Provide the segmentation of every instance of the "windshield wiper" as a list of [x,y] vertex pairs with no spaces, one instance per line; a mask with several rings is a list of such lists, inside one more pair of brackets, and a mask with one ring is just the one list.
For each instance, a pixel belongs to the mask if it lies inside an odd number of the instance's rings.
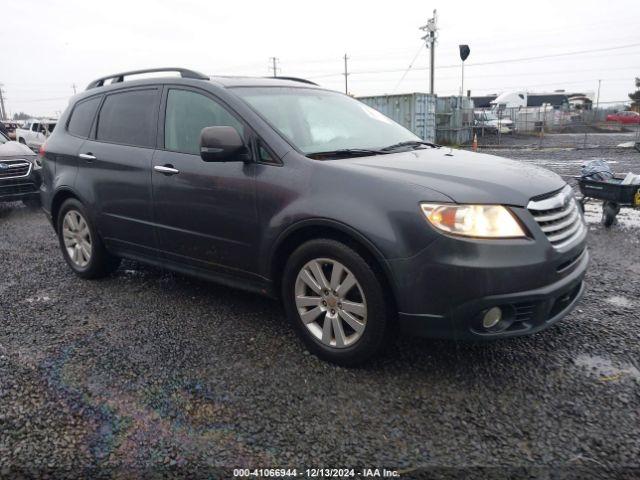
[[348,149],[340,149],[329,151],[314,152],[306,155],[313,158],[316,157],[354,157],[361,156],[378,155],[388,153],[388,152],[381,150],[370,149],[354,148]]
[[382,148],[381,151],[386,152],[400,148],[407,147],[414,147],[416,148],[424,145],[429,146],[433,148],[439,148],[439,145],[430,142],[420,141],[405,141],[401,142]]

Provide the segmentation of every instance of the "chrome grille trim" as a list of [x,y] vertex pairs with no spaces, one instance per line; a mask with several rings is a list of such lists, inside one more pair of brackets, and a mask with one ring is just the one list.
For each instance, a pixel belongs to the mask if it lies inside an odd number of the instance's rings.
[[31,172],[32,167],[32,163],[26,160],[22,159],[14,159],[12,160],[0,160],[0,164],[1,163],[9,167],[0,169],[0,180],[20,178],[27,177]]
[[527,208],[532,215],[551,244],[557,249],[561,249],[572,243],[584,233],[585,229],[584,221],[580,212],[571,187],[567,185],[559,192],[549,197],[539,200],[533,200],[528,203]]
[[[556,223],[551,223],[547,225],[541,227],[542,231],[546,234],[552,232],[571,226],[577,218],[578,213],[576,208],[575,210],[567,215],[562,216],[560,221]],[[537,219],[538,222],[542,222],[541,220]]]

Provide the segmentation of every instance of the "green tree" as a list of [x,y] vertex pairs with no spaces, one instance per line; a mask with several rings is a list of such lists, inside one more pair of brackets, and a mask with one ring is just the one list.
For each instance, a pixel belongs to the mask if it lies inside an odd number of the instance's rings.
[[30,118],[32,118],[32,116],[24,112],[20,112],[18,113],[14,113],[13,118],[13,120],[27,120]]

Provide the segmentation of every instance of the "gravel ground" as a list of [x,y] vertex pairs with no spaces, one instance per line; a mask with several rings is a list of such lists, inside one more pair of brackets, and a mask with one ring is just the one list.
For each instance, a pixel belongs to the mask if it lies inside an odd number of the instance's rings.
[[[16,204],[0,204],[0,477],[11,477],[18,471],[28,475],[131,477],[146,475],[225,477],[229,472],[216,474],[215,467],[391,467],[409,472],[416,467],[487,467],[482,472],[493,478],[506,467],[521,467],[522,478],[536,478],[535,468],[574,472],[639,466],[640,451],[640,241],[637,211],[629,214],[609,231],[598,225],[598,206],[589,206],[591,263],[586,294],[579,308],[558,325],[535,336],[485,344],[473,344],[402,338],[388,354],[363,368],[349,370],[328,365],[305,352],[287,324],[277,302],[126,261],[113,277],[99,281],[81,281],[63,263],[54,234],[43,215]],[[607,158],[619,172],[640,171],[640,154],[631,150],[501,150],[494,153],[548,166],[566,176],[573,175],[584,158]],[[438,475],[465,479],[460,470],[444,470]]]

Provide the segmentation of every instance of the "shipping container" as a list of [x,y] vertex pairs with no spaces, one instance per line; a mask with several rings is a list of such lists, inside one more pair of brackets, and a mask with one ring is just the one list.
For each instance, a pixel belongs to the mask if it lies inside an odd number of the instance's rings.
[[436,139],[437,143],[453,145],[462,145],[470,143],[472,138],[474,120],[473,109],[473,102],[470,97],[462,96],[450,96],[448,97],[438,97],[436,104],[436,116],[437,120],[436,133]]
[[436,97],[432,95],[423,93],[413,93],[409,94],[387,95],[363,97],[357,99],[387,116],[414,133],[424,140],[430,142],[435,142],[436,138]]

